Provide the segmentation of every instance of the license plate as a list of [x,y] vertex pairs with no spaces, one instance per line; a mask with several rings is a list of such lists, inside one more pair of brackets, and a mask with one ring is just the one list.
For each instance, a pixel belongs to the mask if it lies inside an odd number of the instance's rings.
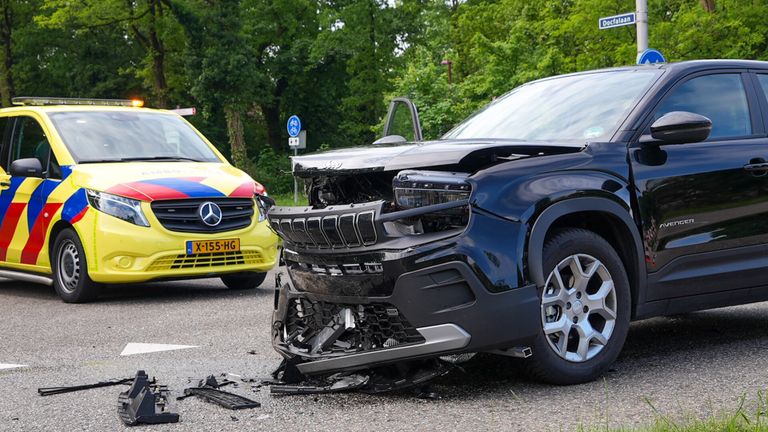
[[187,254],[190,255],[205,253],[240,251],[240,239],[225,239],[221,240],[190,241],[187,241]]

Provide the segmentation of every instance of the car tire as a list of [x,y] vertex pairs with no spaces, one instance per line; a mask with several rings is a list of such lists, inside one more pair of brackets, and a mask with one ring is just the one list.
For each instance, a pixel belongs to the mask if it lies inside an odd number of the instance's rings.
[[539,288],[541,329],[532,346],[533,356],[526,360],[527,369],[534,378],[551,384],[568,385],[593,381],[605,373],[618,356],[624,344],[629,327],[631,303],[629,282],[623,263],[616,252],[607,241],[594,232],[583,229],[566,229],[555,233],[544,245],[543,262],[545,286]]
[[86,256],[82,244],[76,232],[70,227],[60,232],[56,237],[52,251],[51,262],[53,277],[53,285],[57,293],[65,303],[82,303],[92,301],[98,296],[100,285],[89,278]]
[[267,272],[243,272],[220,276],[222,281],[229,289],[243,290],[250,289],[254,289],[261,285],[265,280],[267,276]]

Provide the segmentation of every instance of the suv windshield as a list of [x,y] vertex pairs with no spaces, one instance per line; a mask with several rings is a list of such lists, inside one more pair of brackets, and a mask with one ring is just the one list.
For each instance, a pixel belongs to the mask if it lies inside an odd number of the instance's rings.
[[219,158],[192,128],[176,116],[159,113],[115,111],[54,112],[49,115],[60,135],[76,162],[85,163],[154,160],[220,162]]
[[506,139],[533,141],[572,141],[583,142],[609,139],[632,108],[659,74],[658,70],[644,70],[632,69],[573,75],[542,80],[519,87],[492,102],[446,134],[444,139],[469,139],[473,138]]

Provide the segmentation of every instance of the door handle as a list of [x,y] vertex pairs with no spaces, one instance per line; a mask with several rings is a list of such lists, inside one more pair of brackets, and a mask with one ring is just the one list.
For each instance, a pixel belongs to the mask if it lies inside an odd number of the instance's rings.
[[750,163],[743,166],[744,170],[752,172],[768,171],[768,161],[762,158],[753,158]]

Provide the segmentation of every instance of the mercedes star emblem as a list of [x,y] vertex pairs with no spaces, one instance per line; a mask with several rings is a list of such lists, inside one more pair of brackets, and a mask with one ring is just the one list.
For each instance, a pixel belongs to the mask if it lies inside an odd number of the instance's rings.
[[209,226],[213,227],[219,225],[222,219],[222,212],[219,206],[212,202],[205,202],[200,205],[198,213],[203,223]]

